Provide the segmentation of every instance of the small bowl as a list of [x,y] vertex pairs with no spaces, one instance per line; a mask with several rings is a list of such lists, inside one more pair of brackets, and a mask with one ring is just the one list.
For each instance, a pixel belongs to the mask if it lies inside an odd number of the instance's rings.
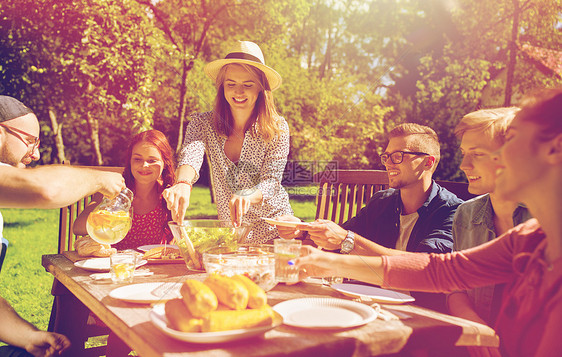
[[185,220],[182,227],[172,221],[168,223],[180,252],[186,263],[187,269],[196,270],[203,270],[201,255],[209,249],[217,247],[225,247],[231,250],[236,250],[239,244],[245,240],[252,226],[246,223],[236,228],[230,221],[212,220]]
[[277,284],[275,278],[275,258],[273,245],[256,245],[242,244],[236,249],[230,249],[227,247],[220,247],[211,249],[203,254],[203,264],[207,273],[218,273],[226,276],[241,275],[245,275],[253,281],[265,291],[269,291]]

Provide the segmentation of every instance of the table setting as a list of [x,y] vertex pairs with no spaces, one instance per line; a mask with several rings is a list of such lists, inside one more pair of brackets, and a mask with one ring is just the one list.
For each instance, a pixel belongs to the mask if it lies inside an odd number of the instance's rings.
[[[417,332],[447,327],[451,335],[441,335],[439,343],[453,345],[460,335],[469,334],[465,341],[470,344],[480,343],[482,331],[457,326],[436,319],[437,313],[424,315],[423,309],[413,305],[414,299],[406,294],[352,281],[328,285],[324,279],[310,279],[298,282],[298,268],[293,264],[299,255],[301,241],[274,240],[273,244],[242,244],[249,230],[245,227],[231,227],[231,223],[214,220],[187,220],[180,226],[170,221],[175,244],[147,244],[127,253],[133,256],[130,274],[117,280],[110,257],[83,257],[72,251],[43,256],[43,265],[112,330],[141,355],[175,356],[192,355],[254,355],[288,353],[320,353],[329,349],[339,350],[350,341],[365,355],[398,352],[414,340]],[[199,316],[188,308],[190,301],[200,301],[186,292],[191,285],[200,286],[192,291],[207,290],[213,277],[220,277],[227,288],[211,289],[218,302],[214,307]],[[237,293],[248,295],[248,301],[257,300],[261,305],[253,305],[248,302],[231,306],[224,296],[233,296]],[[153,260],[168,257],[167,252],[180,255],[173,257],[182,264],[153,263]],[[243,350],[237,341],[252,339],[252,348]],[[303,344],[288,343],[288,337],[299,339]],[[492,331],[486,331],[492,341],[495,336]],[[153,341],[156,333],[159,337],[160,344]]]

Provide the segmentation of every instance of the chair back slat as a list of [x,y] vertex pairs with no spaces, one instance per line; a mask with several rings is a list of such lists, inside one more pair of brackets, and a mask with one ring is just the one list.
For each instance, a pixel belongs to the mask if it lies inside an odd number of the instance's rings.
[[341,185],[337,184],[332,185],[333,189],[331,197],[331,203],[330,208],[331,212],[331,216],[330,220],[334,221],[335,223],[336,219],[337,211],[337,207],[339,207],[340,203],[340,186]]
[[68,220],[68,214],[70,205],[69,207],[64,207],[60,209],[59,218],[59,226],[58,249],[58,253],[61,254],[65,249],[66,242],[68,241],[68,235],[67,230],[69,229]]
[[[74,243],[77,237],[73,232],[73,228],[74,222],[78,216],[91,201],[93,197],[93,195],[83,198],[70,205],[60,208],[59,217],[59,228],[58,253],[61,254],[65,251],[74,250]],[[98,170],[122,173],[124,169],[123,167],[93,166],[73,166],[75,167],[86,168]]]
[[325,209],[326,211],[328,205],[327,204],[326,199],[327,201],[327,197],[323,192],[327,189],[328,185],[326,182],[325,184],[319,186],[319,192],[317,196],[316,197],[316,205],[317,209],[316,213],[316,217],[323,216],[325,215]]
[[348,213],[346,219],[347,220],[355,215],[354,211],[357,212],[356,209],[358,198],[357,185],[353,184],[350,188],[349,202],[348,209]]
[[340,224],[344,222],[345,221],[346,205],[341,203],[348,202],[348,192],[350,188],[348,184],[343,184],[341,185],[340,204],[339,215],[337,223]]

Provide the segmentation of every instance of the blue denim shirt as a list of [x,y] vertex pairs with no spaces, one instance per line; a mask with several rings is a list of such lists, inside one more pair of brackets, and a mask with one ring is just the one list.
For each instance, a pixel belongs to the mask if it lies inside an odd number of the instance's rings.
[[[453,194],[433,181],[429,196],[422,206],[417,211],[419,217],[411,233],[406,250],[410,252],[443,253],[451,252],[453,248],[452,226],[455,210],[463,201]],[[400,190],[392,189],[376,192],[364,208],[354,217],[343,224],[343,228],[354,232],[372,241],[388,248],[395,249],[399,236],[401,205]]]
[[[406,249],[410,252],[443,253],[451,252],[453,248],[452,226],[455,210],[463,201],[454,194],[433,181],[428,198],[417,211],[419,216],[411,232]],[[363,237],[388,248],[395,249],[400,232],[400,218],[402,203],[399,190],[393,189],[389,189],[376,192],[364,208],[354,217],[343,224],[343,228],[355,232]],[[411,292],[418,305],[446,313],[445,294]]]
[[[459,206],[455,214],[453,226],[454,250],[462,250],[474,247],[495,239],[496,237],[493,218],[494,214],[489,194],[485,194],[474,198],[465,202]],[[502,288],[501,286],[492,285],[474,289],[467,291],[468,296],[474,307],[478,315],[489,324],[493,325],[497,311],[493,311],[494,295],[500,293]],[[513,222],[514,226],[524,222],[532,218],[525,206],[520,204],[513,212]],[[498,289],[497,293],[494,292]]]

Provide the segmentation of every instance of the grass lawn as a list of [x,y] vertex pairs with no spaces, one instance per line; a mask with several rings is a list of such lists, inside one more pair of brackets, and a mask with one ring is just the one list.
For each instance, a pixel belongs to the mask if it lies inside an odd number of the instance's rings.
[[[1,209],[4,220],[4,237],[10,241],[6,257],[0,275],[0,295],[10,302],[18,313],[24,318],[43,330],[47,329],[53,299],[50,293],[53,279],[41,265],[41,256],[45,254],[55,254],[57,250],[58,224],[59,210],[19,209]],[[208,188],[195,186],[191,198],[191,204],[188,210],[188,218],[195,218],[216,216],[216,208],[211,202]],[[291,200],[295,215],[307,221],[313,220],[315,213],[315,205],[313,201]]]

